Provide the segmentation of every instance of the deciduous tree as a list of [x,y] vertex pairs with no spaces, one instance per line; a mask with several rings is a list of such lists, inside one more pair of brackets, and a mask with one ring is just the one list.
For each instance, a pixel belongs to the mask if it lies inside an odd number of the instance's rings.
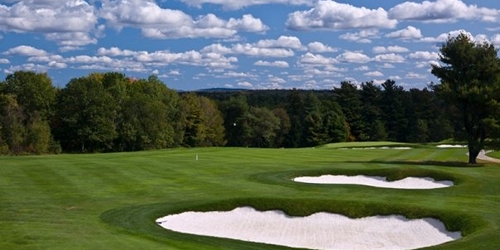
[[117,107],[113,105],[113,97],[106,91],[99,77],[89,75],[88,77],[74,78],[59,92],[58,105],[56,136],[67,150],[76,150],[84,152],[88,151],[92,152],[112,150],[113,140],[117,137],[116,127],[114,122],[117,112]]
[[182,108],[185,119],[184,140],[184,144],[191,147],[204,146],[221,146],[225,145],[223,120],[222,116],[215,103],[206,97],[200,97],[193,93],[182,95]]
[[52,84],[50,77],[45,73],[38,73],[30,71],[17,71],[12,74],[7,75],[5,82],[1,83],[0,94],[4,93],[4,114],[3,118],[4,122],[4,132],[9,134],[9,145],[11,152],[16,154],[23,153],[32,153],[39,154],[48,153],[56,143],[53,140],[51,130],[49,123],[53,115],[55,104],[56,89]]
[[259,147],[270,147],[274,141],[276,136],[276,132],[279,128],[280,120],[274,115],[272,111],[266,108],[262,107],[251,107],[248,113],[247,118],[248,125],[250,129],[249,135],[247,139],[249,145]]
[[176,145],[176,139],[174,127],[174,122],[182,122],[171,119],[172,112],[176,112],[177,106],[177,98],[176,93],[172,96],[169,89],[155,77],[150,77],[147,79],[141,79],[132,81],[128,84],[126,97],[122,104],[121,113],[122,118],[117,128],[118,132],[117,145],[123,150],[132,151],[150,149],[156,149],[170,147]]
[[290,131],[291,127],[290,119],[285,109],[281,108],[274,108],[272,112],[280,121],[279,129],[276,131],[276,135],[274,145],[272,146],[277,147],[283,147],[285,142],[286,137]]
[[224,127],[226,132],[227,146],[250,146],[245,142],[244,138],[248,138],[250,131],[247,120],[248,116],[249,107],[246,99],[244,95],[240,95],[236,97],[231,97],[228,101],[222,102],[221,106],[221,110],[223,114],[224,120]]

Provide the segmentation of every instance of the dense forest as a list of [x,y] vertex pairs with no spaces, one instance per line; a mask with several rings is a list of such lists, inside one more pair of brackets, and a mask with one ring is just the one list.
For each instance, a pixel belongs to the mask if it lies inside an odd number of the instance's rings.
[[104,152],[131,151],[178,147],[225,146],[270,147],[304,147],[344,141],[372,141],[387,140],[403,142],[435,142],[452,137],[461,127],[451,124],[450,110],[438,99],[433,91],[426,89],[415,89],[405,90],[394,81],[388,80],[380,85],[368,81],[359,85],[349,82],[341,82],[339,87],[328,90],[211,90],[192,92],[178,92],[169,88],[154,75],[146,79],[134,79],[117,72],[93,73],[83,77],[71,79],[64,88],[54,87],[48,74],[28,71],[18,71],[7,76],[0,84],[0,154],[39,154],[69,152]]

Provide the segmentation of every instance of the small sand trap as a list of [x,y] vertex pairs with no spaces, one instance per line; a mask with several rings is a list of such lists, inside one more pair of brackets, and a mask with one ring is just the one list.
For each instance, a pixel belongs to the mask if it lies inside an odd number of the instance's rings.
[[386,177],[357,175],[358,176],[334,175],[323,175],[316,177],[297,177],[293,179],[293,181],[305,183],[322,184],[348,184],[361,185],[385,188],[402,189],[429,189],[444,188],[448,187],[453,186],[453,181],[436,181],[431,178],[421,178],[409,177],[399,180],[391,182],[387,181]]
[[465,148],[468,146],[466,145],[457,145],[445,144],[441,144],[443,145],[438,145],[435,147],[442,148]]
[[371,250],[377,249],[386,250],[413,249],[437,245],[461,238],[461,232],[448,232],[443,223],[438,220],[429,218],[410,220],[402,216],[378,216],[352,219],[342,215],[323,212],[313,214],[306,217],[291,217],[279,210],[260,212],[250,207],[240,207],[228,212],[189,212],[163,217],[156,220],[157,224],[164,228],[178,232],[191,234],[233,239],[299,248],[338,250],[342,249]]
[[355,147],[351,148],[338,148],[340,149],[344,149],[361,150],[365,150],[382,149],[387,149],[402,150],[406,150],[413,149],[410,147]]

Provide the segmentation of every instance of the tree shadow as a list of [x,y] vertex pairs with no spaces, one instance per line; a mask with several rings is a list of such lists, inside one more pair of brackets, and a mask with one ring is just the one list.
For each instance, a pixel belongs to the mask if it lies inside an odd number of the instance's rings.
[[476,168],[485,167],[485,164],[477,163],[479,164],[470,164],[465,162],[451,161],[401,161],[381,160],[374,160],[370,161],[345,161],[345,163],[373,163],[380,164],[409,165],[416,165],[437,166],[446,167],[467,168]]

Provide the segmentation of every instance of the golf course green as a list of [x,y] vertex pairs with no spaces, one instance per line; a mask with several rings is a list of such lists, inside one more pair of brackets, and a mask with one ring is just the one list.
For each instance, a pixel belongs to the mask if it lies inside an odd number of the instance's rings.
[[[403,215],[410,219],[432,217],[444,222],[449,231],[462,231],[461,239],[425,249],[496,249],[500,243],[500,165],[485,162],[475,165],[467,165],[467,148],[438,148],[434,145],[379,143],[342,143],[313,148],[288,149],[226,148],[197,148],[101,154],[71,154],[36,156],[0,156],[0,249],[183,249],[286,249],[290,248],[234,240],[184,234],[163,229],[154,222],[157,218],[186,211],[228,211],[238,207],[249,206],[261,211],[280,210],[292,216],[306,216],[319,212],[339,213],[354,218],[381,215]],[[358,185],[323,185],[293,182],[293,178],[301,176],[318,176],[324,174],[386,176],[390,181],[410,177],[430,177],[436,180],[452,180],[454,185],[447,188],[424,190],[387,189]],[[393,149],[389,147],[412,147],[404,150]],[[488,156],[499,156],[494,152]]]

